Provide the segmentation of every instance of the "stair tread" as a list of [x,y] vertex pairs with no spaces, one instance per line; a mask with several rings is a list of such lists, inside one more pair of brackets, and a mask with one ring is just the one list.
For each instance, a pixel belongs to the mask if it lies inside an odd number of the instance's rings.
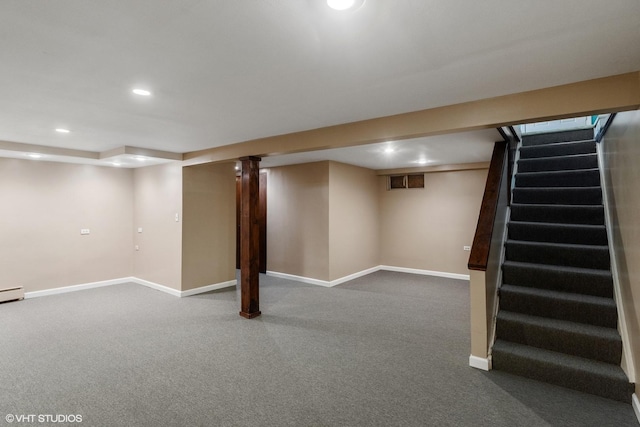
[[552,351],[511,342],[497,339],[494,344],[493,351],[499,351],[511,353],[524,358],[535,361],[544,362],[558,366],[613,379],[621,382],[628,383],[628,379],[620,367],[620,366],[608,363]]
[[560,291],[507,284],[503,284],[500,289],[500,292],[508,292],[528,296],[535,296],[548,298],[560,301],[570,301],[588,304],[605,306],[613,308],[616,308],[616,304],[613,298],[596,296],[584,294]]
[[[570,204],[536,204],[515,202],[511,204],[511,207],[528,207],[539,208],[560,209],[564,208],[569,209],[577,209],[582,208],[590,210],[599,205],[586,204],[581,205],[577,204],[574,205]],[[603,206],[601,203],[599,206],[602,208]],[[583,186],[578,188],[584,188]]]
[[602,205],[603,201],[602,189],[600,185],[594,185],[590,186],[544,187],[515,187],[512,192],[513,199],[516,203],[539,204],[553,204],[555,203],[564,205],[574,203],[580,205],[593,205],[598,206]]
[[586,153],[584,154],[573,154],[558,156],[550,156],[531,158],[521,158],[517,161],[528,162],[543,162],[547,160],[557,161],[559,158],[566,159],[571,159],[590,158],[597,157],[597,153]]
[[563,290],[515,285],[503,284],[499,291],[499,306],[501,310],[570,321],[595,325],[612,328],[617,328],[618,322],[618,314],[617,307],[612,295],[604,296],[588,295],[572,289]]
[[505,242],[505,254],[506,260],[528,262],[538,264],[558,266],[570,266],[591,268],[598,269],[610,269],[610,254],[607,245],[603,245],[602,242],[588,242],[578,241],[550,242],[543,239],[537,240],[530,240],[523,236],[518,236],[516,241],[510,234],[510,239]]
[[551,142],[543,144],[533,145],[524,145],[520,148],[527,148],[545,146],[551,146],[569,144],[575,144],[589,142],[595,142],[595,139],[591,138],[589,139],[583,139],[571,141],[563,141]]
[[532,325],[552,330],[568,332],[572,334],[584,336],[595,337],[612,341],[622,341],[617,329],[559,319],[531,315],[503,310],[498,313],[498,319]]
[[537,176],[554,175],[558,176],[563,175],[578,175],[588,173],[599,173],[598,168],[586,168],[584,169],[576,169],[560,170],[538,171],[520,172],[516,173],[516,176]]
[[596,141],[593,139],[586,139],[588,140],[571,141],[551,143],[549,144],[536,145],[526,146],[522,146],[521,149],[526,150],[536,149],[540,147],[557,146],[573,146],[582,144],[587,143],[593,143]]
[[523,145],[527,146],[538,145],[543,145],[554,144],[568,141],[585,140],[594,140],[594,128],[588,126],[575,129],[551,131],[546,130],[536,133],[529,133],[522,136]]
[[591,230],[602,230],[606,229],[605,225],[593,224],[582,224],[568,223],[546,222],[525,221],[517,220],[513,220],[508,223],[516,225],[523,225],[535,227],[546,227],[551,228],[555,227],[560,228],[569,228],[588,231]]
[[528,268],[536,268],[556,271],[560,270],[564,272],[575,274],[590,274],[604,276],[611,276],[611,270],[595,269],[580,267],[554,265],[531,263],[524,262],[518,261],[504,261],[503,265],[515,267]]
[[587,154],[572,154],[557,156],[529,157],[519,157],[517,164],[517,168],[518,172],[530,172],[551,171],[558,170],[562,171],[575,170],[584,170],[598,167],[598,160],[597,155],[593,153]]
[[[588,190],[590,191],[597,190],[601,190],[601,186],[592,186],[578,187],[574,186],[562,187],[517,187],[513,190],[519,190],[519,191],[523,190],[530,191],[544,191],[551,192],[564,191],[562,192],[571,191],[584,191]],[[588,206],[590,205],[585,205]]]
[[565,243],[548,242],[540,241],[530,241],[524,240],[508,239],[505,244],[513,244],[529,246],[540,246],[545,247],[549,249],[568,249],[585,250],[608,251],[608,245],[595,245],[587,244]]
[[514,202],[511,205],[511,217],[512,221],[516,221],[545,224],[563,224],[586,225],[604,225],[604,206],[601,204],[594,204],[588,205],[580,204],[570,205],[571,204],[530,203]]

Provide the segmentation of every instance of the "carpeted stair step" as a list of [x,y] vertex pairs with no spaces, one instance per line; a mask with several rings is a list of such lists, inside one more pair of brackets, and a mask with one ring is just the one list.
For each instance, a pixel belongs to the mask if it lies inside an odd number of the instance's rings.
[[618,320],[616,303],[612,298],[601,297],[520,286],[509,285],[505,284],[500,287],[500,309],[512,312],[582,323],[616,329]]
[[512,203],[511,208],[511,221],[536,222],[542,222],[568,224],[579,224],[604,225],[604,209],[603,205],[562,205],[526,204]]
[[583,169],[564,171],[523,172],[515,174],[516,186],[521,188],[524,187],[587,187],[600,185],[600,178],[599,171],[596,167],[595,169]]
[[531,315],[500,310],[496,320],[496,335],[498,339],[553,351],[608,363],[620,365],[622,352],[622,342],[617,329]]
[[579,142],[569,142],[552,144],[529,146],[523,146],[520,150],[520,158],[523,159],[575,155],[584,154],[591,154],[596,153],[596,145],[595,141],[583,141]]
[[593,139],[593,128],[524,136],[519,150],[505,251],[505,260],[502,265],[502,285],[499,291],[499,309],[495,322],[496,340],[492,348],[493,368],[629,403],[634,389],[620,367],[622,356],[622,340],[617,330],[618,316],[613,294],[613,284],[596,145]]
[[630,384],[625,374],[619,366],[555,352],[501,340],[496,340],[492,350],[492,368],[540,381],[627,403],[631,402],[634,386]]
[[588,128],[586,129],[582,129],[563,131],[552,132],[529,135],[524,135],[522,138],[522,145],[527,146],[551,144],[566,142],[581,141],[590,140],[594,139],[594,128]]
[[514,188],[513,193],[513,201],[516,203],[529,204],[558,204],[581,205],[602,205],[602,194],[601,187],[574,187],[552,188]]
[[612,276],[610,271],[594,269],[562,266],[553,266],[523,262],[505,261],[502,266],[503,274],[503,283],[519,286],[524,286],[542,289],[604,297],[613,298],[613,285]]
[[607,245],[607,235],[605,225],[566,224],[535,222],[511,221],[508,225],[508,233],[509,239],[516,240],[555,243],[583,244],[588,245]]
[[518,161],[518,172],[538,172],[543,171],[566,170],[591,169],[599,167],[598,166],[597,154],[580,154],[582,155],[577,155],[554,157],[534,158],[526,159],[520,158]]
[[610,267],[610,255],[607,245],[583,245],[560,243],[534,242],[530,241],[508,240],[505,244],[505,259],[509,261],[524,262],[539,264],[587,268],[608,270]]

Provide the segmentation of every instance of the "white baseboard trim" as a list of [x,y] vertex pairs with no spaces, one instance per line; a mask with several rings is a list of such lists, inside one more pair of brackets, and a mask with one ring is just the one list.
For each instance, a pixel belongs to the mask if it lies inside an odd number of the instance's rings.
[[399,272],[414,274],[450,278],[464,280],[470,280],[470,275],[452,273],[435,271],[409,268],[382,265],[378,267],[381,270]]
[[285,273],[270,271],[266,273],[269,276],[292,280],[324,287],[333,287],[338,285],[372,273],[380,270],[380,266],[376,266],[341,278],[330,281],[326,281],[300,276],[293,275]]
[[181,297],[181,291],[157,283],[134,277],[130,277],[130,281],[143,286],[156,290],[169,294],[176,297]]
[[145,280],[134,277],[127,277],[123,278],[62,287],[39,291],[27,292],[23,295],[25,299],[40,297],[84,290],[127,283],[134,283],[154,289],[180,298],[235,286],[237,281],[233,280],[216,284],[209,285],[185,291],[179,291],[169,287]]
[[632,405],[636,416],[639,423],[640,423],[640,401],[637,394],[635,392],[632,397]]
[[344,277],[331,281],[329,286],[332,287],[355,279],[375,272],[380,270],[381,266],[378,266],[363,270]]
[[180,292],[180,297],[186,297],[203,293],[223,289],[237,286],[237,280],[234,280],[223,282],[216,284],[209,285]]
[[470,366],[474,368],[482,370],[487,371],[491,370],[491,359],[489,358],[481,358],[476,356],[470,355],[469,360],[469,366]]
[[290,280],[298,281],[304,283],[320,286],[327,287],[331,287],[330,282],[311,278],[300,276],[284,273],[271,271],[267,271],[266,274],[270,276]]
[[88,283],[56,288],[39,291],[25,292],[25,299],[47,296],[90,289],[91,289],[125,283],[134,281],[130,276],[129,278],[122,278],[103,281]]
[[273,271],[267,271],[266,275],[281,278],[326,287],[332,287],[346,282],[381,270],[432,276],[466,280],[470,279],[470,275],[443,272],[391,266],[380,265],[331,281],[327,281]]
[[235,287],[237,283],[235,279],[233,280],[205,286],[184,291],[180,291],[160,284],[138,278],[132,277],[130,281],[150,288],[156,290],[181,298],[230,287]]

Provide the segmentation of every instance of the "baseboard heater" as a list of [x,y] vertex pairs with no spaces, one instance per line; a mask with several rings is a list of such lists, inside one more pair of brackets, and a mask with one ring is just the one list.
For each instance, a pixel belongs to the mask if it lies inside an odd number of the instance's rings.
[[24,291],[22,287],[13,287],[11,288],[0,288],[0,303],[8,302],[11,301],[15,301],[24,299]]

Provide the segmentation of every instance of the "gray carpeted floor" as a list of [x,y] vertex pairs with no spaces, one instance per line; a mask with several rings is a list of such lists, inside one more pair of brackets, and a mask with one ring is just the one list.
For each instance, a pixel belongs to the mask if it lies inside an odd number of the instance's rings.
[[468,367],[469,345],[468,282],[388,272],[378,272],[331,289],[261,276],[261,317],[249,321],[239,316],[239,293],[231,289],[180,299],[132,283],[0,305],[0,425],[6,425],[5,414],[81,414],[84,426],[536,426],[638,426],[631,406],[493,371],[488,373]]

